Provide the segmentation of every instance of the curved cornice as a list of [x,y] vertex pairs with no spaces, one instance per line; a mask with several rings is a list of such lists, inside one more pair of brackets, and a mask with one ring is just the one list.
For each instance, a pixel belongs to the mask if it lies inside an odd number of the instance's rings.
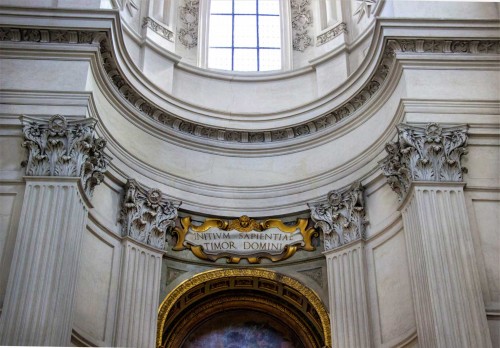
[[375,70],[358,92],[351,96],[348,100],[327,113],[313,117],[305,122],[288,127],[250,131],[225,128],[219,128],[193,122],[180,117],[161,108],[139,92],[126,78],[119,67],[112,45],[111,33],[104,31],[28,28],[9,28],[0,28],[0,41],[23,42],[83,44],[99,44],[100,61],[105,72],[115,88],[127,102],[144,116],[148,117],[173,130],[191,137],[213,140],[231,143],[270,143],[287,141],[325,130],[352,116],[367,103],[377,95],[394,65],[396,54],[446,54],[450,55],[459,54],[500,54],[500,40],[454,40],[411,38],[400,39],[394,38],[385,41],[380,58]]

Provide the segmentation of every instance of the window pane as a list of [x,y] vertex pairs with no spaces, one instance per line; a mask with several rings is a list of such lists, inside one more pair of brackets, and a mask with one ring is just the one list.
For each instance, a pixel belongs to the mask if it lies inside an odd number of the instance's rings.
[[234,71],[257,71],[257,49],[238,49],[234,48]]
[[279,49],[260,49],[260,71],[276,70],[280,70],[281,68],[281,50]]
[[235,0],[234,5],[234,13],[237,14],[255,14],[256,12],[256,1],[254,0]]
[[231,48],[210,48],[208,54],[208,67],[214,69],[231,70],[232,50]]
[[259,16],[259,46],[264,47],[275,47],[279,48],[281,45],[281,41],[280,18],[277,16]]
[[272,14],[279,15],[280,11],[279,10],[279,0],[259,0],[259,14]]
[[211,3],[211,13],[226,13],[231,14],[232,12],[232,0],[212,0]]
[[212,15],[210,18],[209,44],[209,47],[232,47],[232,34],[231,30],[232,24],[232,16],[222,15]]
[[256,16],[252,16],[236,15],[234,18],[234,47],[256,47],[257,43],[256,22]]

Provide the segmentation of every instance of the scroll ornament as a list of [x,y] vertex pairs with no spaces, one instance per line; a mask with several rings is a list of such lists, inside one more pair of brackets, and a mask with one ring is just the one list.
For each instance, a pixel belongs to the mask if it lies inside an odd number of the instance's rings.
[[462,156],[466,153],[468,127],[465,125],[453,127],[443,127],[436,123],[430,123],[424,127],[412,126],[405,124],[398,125],[398,141],[387,143],[385,148],[389,155],[379,163],[389,185],[398,195],[401,200],[408,191],[411,182],[420,181],[459,182],[463,180],[463,174],[467,169],[461,165]]
[[102,182],[110,159],[104,152],[106,141],[96,135],[95,130],[96,120],[91,118],[69,122],[64,116],[54,115],[47,121],[26,116],[22,116],[24,140],[23,145],[28,151],[28,159],[20,164],[26,168],[26,176],[53,176],[80,177],[84,189],[87,195],[91,197],[96,186]]
[[177,227],[172,231],[177,238],[177,243],[171,249],[177,251],[188,249],[198,258],[209,261],[215,261],[224,257],[228,263],[239,263],[241,259],[245,259],[252,264],[260,263],[262,259],[266,258],[274,262],[282,261],[291,257],[299,250],[315,251],[311,238],[319,236],[314,228],[307,228],[309,219],[297,219],[296,224],[286,224],[278,219],[270,219],[259,222],[243,214],[240,218],[228,221],[220,219],[206,219],[201,225],[193,224],[189,216],[181,219],[182,228]]
[[161,250],[165,248],[166,233],[175,226],[175,220],[178,215],[177,209],[181,204],[181,202],[174,203],[166,198],[159,189],[146,189],[140,185],[134,179],[129,179],[126,184],[125,189],[125,194],[123,198],[120,214],[120,222],[122,226],[122,235],[130,237],[137,241]]
[[363,188],[359,182],[355,182],[352,186],[347,189],[332,191],[328,193],[327,201],[316,203],[308,204],[311,212],[311,218],[315,223],[315,227],[319,227],[324,233],[325,252],[365,237],[365,226],[368,222],[365,215],[365,209],[363,195]]

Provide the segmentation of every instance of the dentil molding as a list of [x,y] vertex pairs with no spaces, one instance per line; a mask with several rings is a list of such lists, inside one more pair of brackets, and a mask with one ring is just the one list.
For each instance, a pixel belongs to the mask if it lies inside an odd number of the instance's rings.
[[95,130],[96,120],[91,118],[75,121],[68,121],[64,116],[54,115],[48,121],[25,116],[21,116],[24,138],[23,147],[27,148],[29,158],[21,163],[26,169],[26,176],[45,176],[80,177],[84,189],[87,195],[91,197],[96,186],[102,182],[110,159],[103,151],[106,145],[106,141],[96,135]]
[[385,148],[388,153],[387,157],[380,162],[383,173],[387,178],[388,183],[401,199],[406,195],[411,182],[422,181],[453,182],[463,182],[463,174],[466,170],[461,163],[462,156],[466,153],[468,127],[464,125],[453,127],[444,127],[436,123],[430,123],[423,127],[401,124],[397,125],[398,135],[398,141],[387,143]]
[[163,250],[165,246],[166,233],[175,226],[175,220],[178,216],[177,210],[182,202],[175,202],[168,200],[166,196],[158,189],[146,189],[133,179],[128,179],[125,188],[121,206],[119,222],[121,222],[122,236],[126,236],[157,249]]
[[347,101],[328,113],[291,127],[278,128],[271,130],[250,131],[211,127],[183,119],[155,105],[139,93],[124,77],[118,66],[112,47],[109,34],[102,31],[79,31],[48,29],[22,28],[0,28],[0,41],[49,43],[56,42],[62,44],[79,44],[86,45],[95,44],[99,45],[101,63],[112,84],[128,103],[142,114],[182,134],[203,139],[209,139],[229,143],[272,143],[298,138],[324,130],[350,117],[374,97],[394,66],[397,53],[426,54],[451,54],[500,54],[500,40],[441,40],[408,38],[404,39],[390,39],[386,41],[383,51],[382,58],[372,77],[365,83],[361,90]]
[[359,182],[355,182],[351,187],[345,189],[330,191],[327,196],[327,200],[323,202],[308,204],[311,212],[311,218],[315,223],[315,227],[319,227],[324,232],[324,237],[325,251],[340,247],[351,242],[365,238],[365,226],[368,222],[365,213],[365,207],[363,195],[363,188]]

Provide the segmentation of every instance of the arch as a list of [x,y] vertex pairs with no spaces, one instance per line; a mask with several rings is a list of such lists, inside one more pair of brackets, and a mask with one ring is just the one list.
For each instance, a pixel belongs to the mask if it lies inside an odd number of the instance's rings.
[[235,310],[245,308],[252,308],[252,310],[270,314],[277,313],[282,314],[276,318],[283,319],[286,324],[295,329],[298,335],[303,338],[305,342],[315,342],[314,346],[331,347],[330,320],[324,304],[315,292],[294,278],[273,271],[257,268],[250,269],[219,269],[203,272],[185,281],[172,290],[161,303],[158,313],[157,338],[157,347],[163,347],[182,342],[183,337],[192,329],[196,327],[195,321],[202,316],[214,316],[224,310]]

